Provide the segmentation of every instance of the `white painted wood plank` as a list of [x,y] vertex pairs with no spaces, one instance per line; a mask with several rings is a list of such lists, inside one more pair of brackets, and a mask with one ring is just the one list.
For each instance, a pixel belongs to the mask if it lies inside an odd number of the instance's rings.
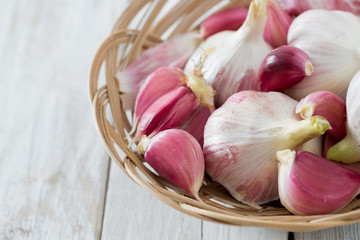
[[236,240],[242,239],[247,240],[247,239],[256,240],[288,240],[288,232],[283,231],[264,228],[256,227],[241,227],[222,225],[204,221],[203,224],[203,240]]
[[297,240],[316,240],[339,240],[337,239],[346,240],[358,240],[360,239],[359,228],[360,230],[360,225],[358,222],[357,224],[347,225],[349,226],[337,227],[323,230],[319,231],[304,233],[294,233],[294,239]]
[[152,239],[161,240],[165,239],[174,240],[184,240],[201,239],[201,220],[184,214],[174,209],[163,203],[145,190],[136,184],[122,172],[116,164],[112,162],[111,167],[108,190],[106,200],[106,204],[103,228],[102,239],[110,240],[114,239],[131,240],[143,240]]
[[91,61],[96,49],[110,30],[113,23],[125,5],[123,1],[54,0],[50,1],[36,0],[0,0],[0,85],[0,197],[0,239],[98,239],[100,235],[109,159],[96,134],[87,93],[87,75]]

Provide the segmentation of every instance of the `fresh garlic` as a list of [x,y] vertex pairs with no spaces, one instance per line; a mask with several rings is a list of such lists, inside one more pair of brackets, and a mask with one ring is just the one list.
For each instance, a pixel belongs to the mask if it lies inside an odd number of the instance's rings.
[[330,0],[332,1],[326,0],[283,0],[286,10],[291,14],[295,16],[296,16],[308,10],[313,9],[339,10],[351,12],[355,14],[360,15],[360,7],[359,0]]
[[168,180],[196,198],[197,200],[201,201],[198,195],[198,192],[203,182],[205,169],[204,162],[204,157],[200,146],[196,139],[186,132],[178,129],[169,129],[162,132],[150,139],[145,136],[143,137],[138,145],[138,153],[143,154],[146,161],[155,171]]
[[205,125],[208,119],[212,113],[213,112],[213,108],[207,106],[201,105],[197,111],[191,118],[182,128],[183,129],[189,133],[199,142],[202,147],[203,145],[203,137]]
[[238,8],[227,9],[214,14],[210,16],[203,21],[200,26],[200,30],[201,36],[205,39],[214,34],[222,31],[229,30],[238,30],[241,26],[245,20],[249,9],[241,7],[236,7]]
[[288,13],[284,10],[276,0],[268,0],[266,8],[268,16],[265,27],[263,35],[265,41],[275,48],[282,46],[287,44],[287,35],[289,27],[292,21],[292,19]]
[[312,116],[317,115],[321,116],[327,119],[332,127],[332,129],[327,131],[325,137],[323,154],[325,157],[327,152],[330,147],[338,142],[346,136],[346,103],[340,97],[335,94],[331,92],[325,91],[318,91],[308,95],[300,101],[296,108],[296,113],[300,114],[303,119],[308,118]]
[[224,186],[237,200],[256,207],[261,204],[278,199],[277,180],[277,163],[275,155],[278,150],[292,149],[324,133],[330,126],[326,119],[316,116],[302,121],[295,112],[295,108],[298,102],[279,92],[267,92],[243,91],[233,95],[209,117],[204,133],[204,152],[206,164],[206,170],[210,177]]
[[[211,48],[204,49],[200,46],[200,50],[197,50],[188,62],[192,66],[199,68],[207,83],[211,84],[217,93],[215,99],[215,106],[219,107],[225,102],[228,97],[237,92],[243,90],[259,90],[257,77],[260,65],[262,61],[271,50],[271,46],[264,41],[263,34],[267,17],[266,10],[266,6],[267,0],[255,0],[251,2],[246,20],[240,29],[230,35],[228,34],[221,38],[214,35],[208,39],[213,43]],[[186,65],[185,72],[191,71],[194,69]],[[202,57],[199,57],[199,51],[203,52]]]
[[139,59],[132,63],[123,70],[116,73],[116,78],[118,79],[121,96],[122,104],[125,109],[132,109],[134,106],[136,96],[141,86],[149,74],[161,67],[168,66],[183,68],[187,61],[201,41],[202,40],[198,33],[194,32],[191,32],[179,35],[167,40],[162,43],[148,49],[143,52]]
[[311,153],[303,151],[297,152],[288,149],[277,152],[276,156],[279,161],[279,171],[278,175],[279,193],[281,203],[291,212],[298,215],[309,215],[328,214],[336,212],[340,210],[348,204],[357,194],[360,187],[360,175],[354,171],[341,167],[334,163],[326,159]]
[[171,128],[176,128],[181,126],[189,119],[199,106],[199,102],[196,97],[187,86],[182,86],[177,88],[176,88],[157,99],[142,115],[139,120],[136,133],[133,140],[135,142],[137,141],[144,135],[151,137],[163,130]]
[[136,127],[139,119],[146,110],[149,107],[161,96],[178,87],[186,84],[185,79],[186,77],[182,70],[172,67],[162,67],[152,73],[148,76],[139,90],[136,98],[134,111],[133,124],[133,131]]
[[347,118],[346,124],[347,126],[347,134],[345,138],[330,148],[327,153],[327,158],[333,160],[347,163],[351,163],[360,161],[360,94],[360,70],[354,77],[351,81],[347,94],[346,100]]
[[259,71],[259,82],[260,90],[265,92],[270,91],[282,91],[293,86],[302,80],[307,76],[309,76],[313,73],[314,69],[312,64],[309,58],[306,53],[299,49],[295,47],[287,46],[282,46],[273,50],[266,56],[261,65]]
[[347,88],[352,78],[360,68],[360,17],[348,12],[320,10],[310,10],[305,12],[295,19],[291,25],[288,34],[288,45],[297,47],[304,51],[310,58],[315,70],[313,74],[307,77],[291,88],[284,92],[290,96],[298,100],[315,91],[324,90],[333,92],[345,99]]
[[[132,142],[136,142],[144,135],[151,137],[161,131],[166,129],[182,127],[195,135],[201,144],[202,139],[201,135],[207,118],[214,109],[214,91],[210,85],[206,84],[202,77],[195,72],[185,75],[180,69],[173,69],[169,68],[162,68],[154,72],[147,80],[141,89],[137,97],[133,128],[136,132]],[[209,114],[203,111],[199,112],[199,107],[208,108]],[[194,126],[195,122],[200,125]]]

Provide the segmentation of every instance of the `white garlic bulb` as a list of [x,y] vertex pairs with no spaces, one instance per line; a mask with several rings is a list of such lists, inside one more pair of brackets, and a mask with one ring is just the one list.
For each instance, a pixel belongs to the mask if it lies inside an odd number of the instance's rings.
[[288,34],[288,45],[297,47],[304,51],[309,57],[314,67],[314,73],[286,91],[286,94],[298,100],[315,91],[324,90],[330,91],[337,94],[344,99],[345,99],[348,86],[352,78],[360,68],[360,17],[348,12],[339,11],[317,10],[310,10],[305,12],[295,19],[291,25]]

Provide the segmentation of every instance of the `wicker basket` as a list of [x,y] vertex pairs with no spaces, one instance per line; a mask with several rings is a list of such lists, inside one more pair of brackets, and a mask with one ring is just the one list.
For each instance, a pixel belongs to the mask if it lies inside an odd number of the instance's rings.
[[[115,23],[112,33],[99,48],[93,60],[89,78],[89,91],[98,132],[106,149],[111,157],[126,174],[139,185],[146,189],[159,199],[174,208],[185,213],[198,218],[218,223],[241,226],[255,226],[273,228],[289,231],[312,231],[337,226],[349,224],[359,221],[360,213],[360,200],[356,199],[340,212],[336,214],[311,216],[294,216],[277,201],[264,205],[261,211],[254,209],[235,200],[223,187],[209,179],[205,179],[205,183],[198,193],[204,202],[202,203],[188,196],[180,189],[150,170],[141,156],[128,147],[128,138],[126,134],[131,128],[126,112],[122,108],[119,91],[118,82],[115,77],[116,70],[124,68],[135,59],[143,49],[156,45],[162,41],[160,37],[166,32],[170,36],[185,32],[197,27],[194,24],[213,11],[236,6],[249,6],[249,0],[228,1],[214,0],[192,0],[180,1],[160,19],[156,19],[167,0],[134,0]],[[134,30],[128,28],[135,20],[138,24]],[[101,83],[100,79],[105,79],[105,83]]]

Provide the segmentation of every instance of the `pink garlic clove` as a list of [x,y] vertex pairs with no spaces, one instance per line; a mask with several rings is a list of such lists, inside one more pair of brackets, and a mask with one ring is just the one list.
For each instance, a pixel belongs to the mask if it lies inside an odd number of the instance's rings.
[[310,60],[306,53],[298,48],[287,46],[282,46],[273,50],[266,56],[261,65],[259,71],[259,80],[260,90],[264,92],[273,91],[282,91],[293,86],[302,80],[307,76],[309,76],[313,73],[314,69]]
[[203,145],[203,140],[204,128],[207,121],[211,114],[212,114],[213,110],[206,106],[200,106],[200,107],[197,111],[192,117],[186,125],[181,128],[183,129],[189,133],[199,142],[202,147]]
[[311,153],[303,151],[297,152],[289,150],[278,151],[276,155],[279,162],[279,174],[278,179],[280,200],[283,205],[291,212],[298,215],[309,215],[328,214],[336,212],[340,210],[348,204],[357,194],[360,187],[360,175],[354,171],[340,167],[334,163],[326,159]]
[[266,8],[268,15],[263,35],[265,41],[275,48],[282,46],[287,44],[287,34],[290,24],[291,26],[292,19],[288,13],[284,10],[276,0],[268,0]]
[[327,153],[327,158],[333,160],[342,162],[347,163],[360,162],[360,94],[360,71],[358,71],[352,79],[348,88],[346,99],[346,108],[347,112],[346,121],[346,127],[347,133],[346,137],[336,144],[329,149]]
[[180,86],[185,85],[185,74],[179,69],[171,67],[162,67],[150,74],[146,79],[139,91],[136,98],[134,111],[133,124],[133,130],[135,130],[137,123],[139,119],[146,110],[153,103],[160,97],[172,90]]
[[198,195],[198,192],[203,182],[205,167],[204,158],[201,147],[195,138],[185,131],[177,129],[170,129],[161,132],[152,138],[150,139],[145,136],[143,137],[138,145],[138,150],[139,154],[143,154],[146,161],[155,171],[168,180],[182,189],[189,194],[193,195],[197,200],[201,201]]
[[201,36],[205,39],[209,37],[210,36],[222,31],[230,30],[234,30],[234,31],[239,29],[245,20],[248,12],[248,8],[239,7],[237,8],[227,9],[214,14],[210,16],[203,21],[200,26],[200,30]]
[[125,69],[116,73],[116,77],[119,81],[119,85],[123,106],[129,109],[134,107],[134,101],[140,87],[145,80],[147,76],[156,70],[161,67],[168,66],[183,68],[187,61],[201,41],[202,40],[198,33],[194,32],[190,32],[176,36],[167,40],[162,43],[148,49],[143,52],[139,59],[132,63]]
[[156,100],[143,114],[139,120],[136,133],[133,141],[135,142],[139,140],[144,135],[148,136],[153,135],[157,133],[162,130],[170,128],[175,128],[180,126],[185,123],[188,118],[195,112],[197,107],[199,103],[195,96],[187,86],[183,86],[174,89]]
[[317,115],[321,116],[327,119],[332,127],[332,129],[327,131],[325,138],[323,155],[326,156],[327,151],[330,147],[338,142],[346,136],[346,104],[344,100],[337,95],[331,92],[327,91],[318,91],[308,95],[300,101],[296,108],[296,113],[300,114],[303,119],[308,118],[312,116]]

